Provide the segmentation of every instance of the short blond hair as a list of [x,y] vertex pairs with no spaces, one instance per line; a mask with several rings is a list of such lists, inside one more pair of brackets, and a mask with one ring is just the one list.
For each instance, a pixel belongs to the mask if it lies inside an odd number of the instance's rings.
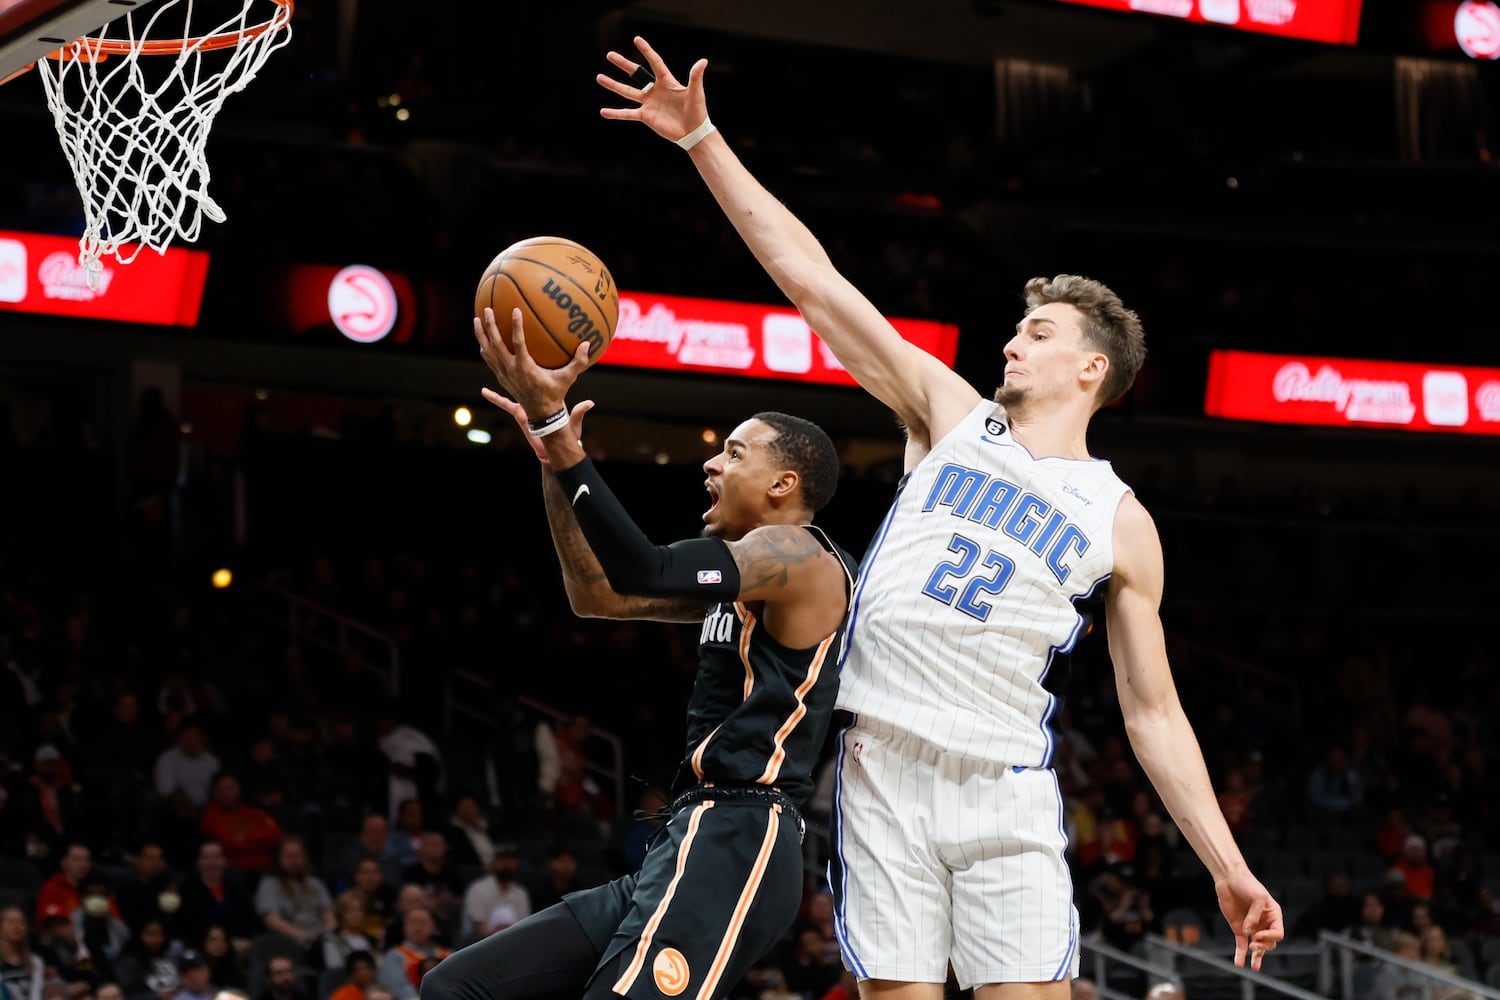
[[1036,277],[1024,285],[1027,316],[1040,306],[1051,303],[1065,303],[1078,309],[1084,315],[1083,336],[1109,358],[1109,367],[1099,392],[1098,407],[1109,405],[1123,396],[1133,383],[1145,360],[1146,352],[1143,327],[1137,314],[1124,306],[1118,295],[1101,282],[1077,275],[1061,274],[1052,278]]

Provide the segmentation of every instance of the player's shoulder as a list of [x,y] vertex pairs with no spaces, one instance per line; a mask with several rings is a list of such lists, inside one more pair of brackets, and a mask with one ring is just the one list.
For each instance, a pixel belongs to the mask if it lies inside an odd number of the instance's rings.
[[1160,538],[1153,518],[1133,492],[1125,492],[1116,510],[1113,531],[1115,572],[1116,577],[1128,577],[1160,566],[1162,559]]

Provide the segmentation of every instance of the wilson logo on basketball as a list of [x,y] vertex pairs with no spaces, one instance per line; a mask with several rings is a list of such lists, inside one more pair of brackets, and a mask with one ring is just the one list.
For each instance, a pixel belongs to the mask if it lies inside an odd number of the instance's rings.
[[679,996],[687,987],[691,977],[690,971],[686,958],[675,948],[664,948],[656,957],[653,963],[653,977],[658,990],[666,996]]
[[589,343],[590,358],[597,354],[604,344],[604,335],[588,315],[583,307],[575,302],[572,296],[552,279],[548,278],[544,282],[542,291],[555,305],[567,315],[567,333]]

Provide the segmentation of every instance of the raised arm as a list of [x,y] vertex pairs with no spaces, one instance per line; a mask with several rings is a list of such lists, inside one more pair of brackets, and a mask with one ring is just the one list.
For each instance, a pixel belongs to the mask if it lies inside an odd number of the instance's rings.
[[[717,538],[697,538],[655,546],[634,522],[584,452],[578,436],[571,427],[531,439],[544,453],[556,481],[547,485],[549,517],[564,566],[591,605],[617,606],[600,588],[604,587],[619,601],[627,598],[672,602],[661,607],[695,608],[699,619],[710,604],[726,600],[760,601],[784,605],[833,587],[833,593],[843,594],[843,565],[803,527],[783,524],[759,527],[733,543]],[[476,327],[485,360],[504,386],[518,398],[514,402],[485,389],[486,398],[512,413],[523,427],[531,426],[527,410],[551,415],[565,410],[561,395],[588,363],[585,347],[565,369],[549,370],[536,367],[527,350],[519,310],[514,311],[508,344],[489,309]],[[831,631],[842,614],[841,606],[825,631]],[[580,405],[571,415],[577,421],[587,409]]]
[[[677,600],[623,595],[612,588],[598,560],[589,546],[570,504],[550,467],[550,460],[541,440],[529,434],[527,414],[520,404],[486,388],[481,391],[488,401],[512,415],[543,465],[543,496],[550,532],[559,560],[566,592],[573,612],[581,617],[689,622],[700,621],[708,607],[705,601]],[[585,400],[572,409],[569,429],[560,432],[577,441],[581,434],[583,416],[594,404]]]
[[1125,726],[1134,752],[1169,812],[1214,878],[1220,907],[1236,938],[1235,964],[1260,969],[1261,959],[1284,935],[1281,908],[1251,873],[1220,810],[1196,737],[1182,708],[1169,667],[1159,610],[1164,580],[1161,546],[1155,526],[1142,505],[1131,495],[1123,499],[1114,523],[1115,563],[1106,602],[1107,632]]
[[[863,388],[894,410],[914,438],[930,443],[944,436],[979,400],[979,394],[967,382],[928,353],[903,339],[878,310],[836,270],[814,234],[751,175],[719,132],[710,128],[703,84],[706,59],[693,64],[686,85],[676,80],[658,54],[639,36],[634,40],[656,81],[642,88],[599,74],[600,85],[639,106],[602,109],[605,118],[640,121],[665,138],[689,147],[689,155],[715,198],[760,264]],[[607,56],[617,68],[641,81],[639,64],[612,51]]]

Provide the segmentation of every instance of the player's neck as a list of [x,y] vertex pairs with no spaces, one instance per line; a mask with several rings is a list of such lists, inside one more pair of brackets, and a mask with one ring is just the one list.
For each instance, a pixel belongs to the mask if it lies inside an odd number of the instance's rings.
[[1005,410],[1010,430],[1016,441],[1023,446],[1036,458],[1056,457],[1083,461],[1091,458],[1087,444],[1086,435],[1091,412],[1076,412],[1073,407],[1040,408],[1021,403]]

